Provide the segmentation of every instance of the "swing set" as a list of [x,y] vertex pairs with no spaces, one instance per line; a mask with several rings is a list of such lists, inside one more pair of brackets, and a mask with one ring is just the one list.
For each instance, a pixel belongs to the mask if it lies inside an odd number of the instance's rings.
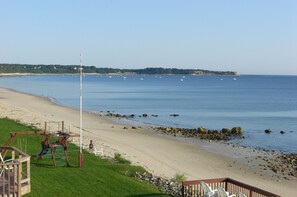
[[[53,166],[55,167],[57,166],[56,159],[57,150],[58,148],[62,148],[62,149],[66,163],[68,167],[70,166],[69,162],[67,141],[68,142],[69,137],[80,137],[78,136],[80,135],[69,132],[65,132],[64,127],[64,121],[62,121],[62,128],[60,131],[59,128],[60,122],[58,122],[58,130],[57,132],[53,132],[47,131],[47,124],[49,123],[45,122],[45,124],[44,131],[39,131],[17,132],[12,132],[10,133],[10,137],[5,146],[10,146],[18,135],[40,135],[41,137],[41,150],[36,154],[36,158],[34,159],[41,159],[47,154],[51,153],[51,157],[53,162]],[[26,151],[27,147],[27,141],[23,139],[18,141],[20,148],[25,148]],[[1,151],[1,155],[5,158],[6,152],[5,148]]]

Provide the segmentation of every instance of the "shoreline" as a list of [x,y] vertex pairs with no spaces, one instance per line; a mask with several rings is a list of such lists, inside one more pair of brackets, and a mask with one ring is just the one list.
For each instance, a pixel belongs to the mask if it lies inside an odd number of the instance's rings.
[[[119,123],[107,117],[100,116],[90,112],[83,112],[84,126],[84,139],[83,143],[86,148],[91,138],[99,151],[102,146],[106,155],[113,157],[114,153],[118,152],[135,165],[140,165],[155,175],[171,179],[177,173],[184,173],[188,180],[224,177],[229,177],[237,180],[283,196],[294,196],[297,192],[296,186],[297,180],[295,177],[291,177],[287,180],[279,175],[268,170],[263,170],[259,165],[262,163],[256,157],[261,156],[272,157],[271,153],[251,148],[246,148],[235,145],[230,145],[219,143],[189,140],[188,138],[180,138],[159,134],[151,128],[142,126],[132,130],[132,125]],[[79,123],[79,110],[66,107],[52,102],[47,97],[35,96],[8,89],[0,88],[0,117],[8,117],[27,124],[42,123],[46,121],[65,121],[65,128],[69,127],[72,132],[78,133]]]

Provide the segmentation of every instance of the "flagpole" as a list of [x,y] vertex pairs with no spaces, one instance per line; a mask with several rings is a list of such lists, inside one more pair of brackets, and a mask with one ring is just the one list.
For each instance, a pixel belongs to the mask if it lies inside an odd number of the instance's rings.
[[80,53],[80,137],[79,148],[78,163],[79,168],[83,167],[83,161],[82,144],[82,136],[83,138],[82,131],[83,126],[82,117],[82,98],[83,100],[82,95],[82,56]]

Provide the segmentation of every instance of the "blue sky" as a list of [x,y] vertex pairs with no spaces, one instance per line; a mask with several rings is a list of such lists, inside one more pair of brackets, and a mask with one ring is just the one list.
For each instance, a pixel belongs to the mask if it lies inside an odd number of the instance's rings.
[[0,0],[0,63],[54,64],[79,64],[79,54],[83,53],[83,64],[101,67],[128,68],[163,67],[188,68],[197,68],[213,70],[227,70],[236,71],[242,74],[284,74],[297,75],[297,1],[293,0],[189,0],[65,0],[38,1],[34,0],[20,1]]

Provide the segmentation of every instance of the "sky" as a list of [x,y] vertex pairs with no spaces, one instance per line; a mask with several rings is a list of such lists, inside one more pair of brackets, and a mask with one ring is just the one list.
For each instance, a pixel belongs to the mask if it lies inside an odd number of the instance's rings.
[[53,0],[47,1],[25,0],[0,0],[0,63],[43,64],[79,65],[81,53],[83,57],[83,64],[89,66],[119,68],[136,68],[157,67],[190,69],[200,69],[226,71],[235,71],[241,74],[264,74],[297,75],[297,0],[291,0],[134,0]]

